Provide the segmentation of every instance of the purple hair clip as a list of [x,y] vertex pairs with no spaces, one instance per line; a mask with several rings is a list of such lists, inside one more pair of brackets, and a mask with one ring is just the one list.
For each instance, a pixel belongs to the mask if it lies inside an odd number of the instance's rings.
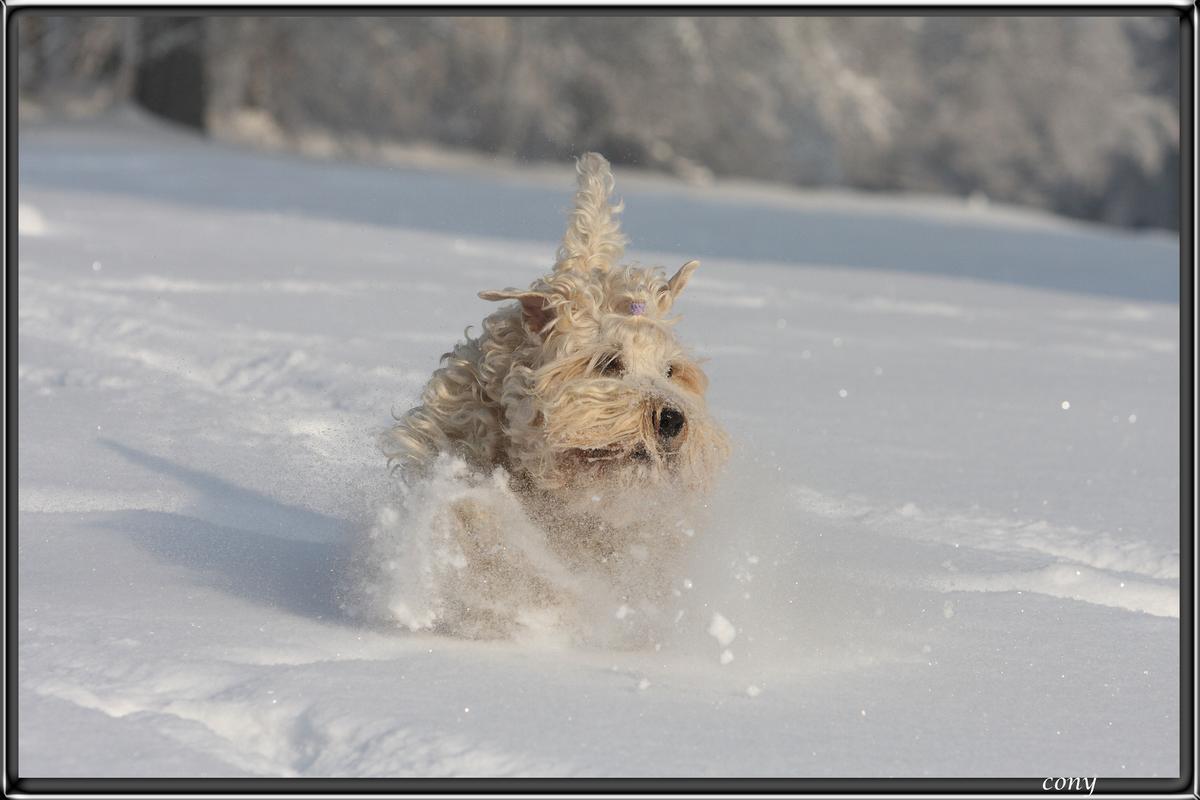
[[630,314],[634,316],[639,316],[645,313],[646,302],[636,301],[630,303]]

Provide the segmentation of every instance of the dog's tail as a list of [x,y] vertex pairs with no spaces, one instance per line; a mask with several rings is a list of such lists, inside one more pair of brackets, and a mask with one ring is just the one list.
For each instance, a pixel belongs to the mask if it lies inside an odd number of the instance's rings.
[[619,262],[623,254],[626,240],[620,230],[617,215],[623,210],[623,203],[610,204],[609,200],[614,184],[609,162],[597,153],[589,152],[577,159],[578,185],[566,232],[557,253],[556,271],[588,271],[596,269],[606,270]]

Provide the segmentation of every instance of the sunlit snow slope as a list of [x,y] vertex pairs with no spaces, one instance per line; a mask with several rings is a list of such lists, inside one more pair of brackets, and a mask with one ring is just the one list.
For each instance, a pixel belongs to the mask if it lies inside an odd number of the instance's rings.
[[18,309],[19,770],[21,775],[660,776],[1177,775],[1179,550],[1177,246],[1171,238],[1086,227],[1016,210],[963,208],[946,201],[688,187],[617,173],[635,260],[672,267],[693,256],[704,263],[679,304],[682,337],[708,359],[712,407],[736,440],[736,453],[679,592],[686,612],[654,651],[614,651],[542,641],[475,644],[350,620],[338,606],[348,548],[394,494],[373,437],[411,403],[442,352],[492,309],[476,291],[525,284],[549,266],[572,188],[570,170],[405,168],[313,162],[227,149],[125,115],[102,122],[29,126],[20,129]]

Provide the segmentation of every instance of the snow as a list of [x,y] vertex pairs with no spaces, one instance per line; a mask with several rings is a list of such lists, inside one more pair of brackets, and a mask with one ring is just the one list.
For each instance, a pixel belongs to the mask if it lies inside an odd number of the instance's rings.
[[730,621],[718,612],[714,612],[711,621],[707,630],[710,636],[716,639],[719,645],[724,648],[731,644],[736,637],[737,630]]
[[[1177,246],[1170,237],[1071,224],[1053,217],[902,197],[823,200],[821,193],[698,189],[617,173],[635,260],[672,266],[694,257],[704,261],[680,302],[680,335],[708,360],[711,405],[738,445],[703,526],[687,521],[692,551],[671,617],[652,647],[622,648],[556,639],[551,619],[517,642],[466,642],[350,616],[347,601],[364,596],[417,624],[430,613],[419,585],[437,542],[411,528],[373,437],[412,402],[443,351],[491,310],[476,291],[526,283],[548,265],[570,193],[570,170],[402,168],[312,161],[233,150],[129,117],[20,130],[18,309],[19,766],[22,776],[132,775],[475,776],[1177,775],[1178,764],[1179,555]],[[642,615],[616,601],[594,610],[606,626],[646,626]],[[347,567],[363,551],[377,555],[373,577]]]

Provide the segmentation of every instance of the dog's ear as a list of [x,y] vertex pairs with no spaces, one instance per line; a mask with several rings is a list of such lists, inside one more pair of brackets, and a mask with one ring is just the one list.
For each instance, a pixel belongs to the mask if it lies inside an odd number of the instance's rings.
[[699,260],[691,260],[680,267],[678,271],[669,279],[665,292],[669,295],[672,304],[678,296],[689,281],[691,275],[699,265]]
[[541,335],[554,318],[554,310],[546,294],[526,290],[506,289],[480,292],[478,296],[482,299],[490,301],[500,301],[514,299],[520,302],[524,321],[527,328],[536,335]]

